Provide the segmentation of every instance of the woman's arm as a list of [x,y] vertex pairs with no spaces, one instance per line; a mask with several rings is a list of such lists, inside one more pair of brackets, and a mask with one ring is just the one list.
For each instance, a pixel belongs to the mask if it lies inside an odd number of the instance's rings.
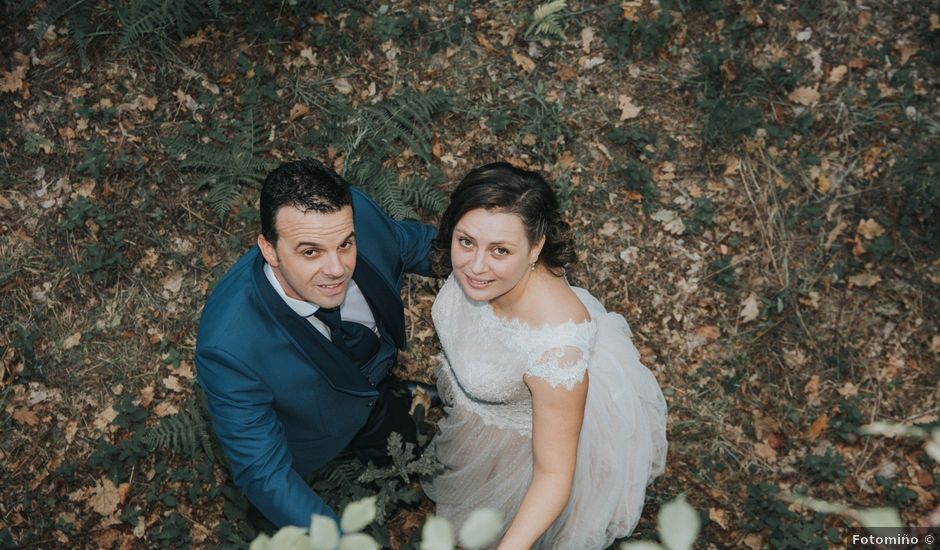
[[[531,391],[533,404],[533,428],[532,433],[533,461],[533,478],[518,511],[499,545],[500,550],[529,549],[548,528],[564,509],[567,504],[575,471],[578,445],[588,387],[588,378],[585,373],[584,379],[569,389],[561,385],[555,386],[541,377],[527,376],[526,383]],[[572,350],[570,354],[575,355],[580,359],[580,352]],[[558,362],[563,364],[567,362],[565,357]]]

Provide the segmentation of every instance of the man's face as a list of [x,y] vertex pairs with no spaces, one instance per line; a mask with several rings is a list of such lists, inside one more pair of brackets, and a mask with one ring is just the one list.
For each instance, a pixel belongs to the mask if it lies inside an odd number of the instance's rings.
[[262,234],[258,236],[258,243],[264,257],[289,297],[310,302],[324,308],[338,307],[343,301],[356,264],[356,249],[352,206],[348,205],[332,213],[304,212],[293,206],[283,206],[276,212],[275,223],[278,238],[275,245],[267,241]]

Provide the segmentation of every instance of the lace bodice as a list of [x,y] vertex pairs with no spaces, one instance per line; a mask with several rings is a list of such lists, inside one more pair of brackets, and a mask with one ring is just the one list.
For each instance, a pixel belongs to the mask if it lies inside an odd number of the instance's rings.
[[441,367],[438,376],[444,379],[442,399],[447,403],[452,403],[475,410],[487,424],[514,429],[527,436],[531,435],[532,413],[531,395],[525,383],[525,377],[536,377],[569,389],[585,378],[597,330],[595,320],[578,323],[570,321],[559,325],[532,327],[522,322],[498,317],[488,303],[470,301],[452,275],[443,286],[432,308],[434,324],[442,345]]

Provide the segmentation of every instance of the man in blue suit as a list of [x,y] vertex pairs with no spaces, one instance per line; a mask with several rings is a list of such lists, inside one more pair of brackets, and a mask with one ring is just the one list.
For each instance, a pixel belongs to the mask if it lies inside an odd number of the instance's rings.
[[196,346],[197,379],[205,392],[214,430],[230,460],[234,481],[254,506],[275,525],[309,525],[311,514],[336,515],[303,479],[343,452],[353,452],[363,460],[383,458],[387,435],[394,430],[413,441],[416,429],[407,412],[407,404],[390,393],[386,376],[405,344],[404,314],[400,293],[404,273],[430,274],[429,250],[436,230],[426,224],[393,221],[363,193],[353,189],[336,173],[315,160],[288,162],[267,175],[260,199],[261,232],[257,243],[219,280],[203,311]]

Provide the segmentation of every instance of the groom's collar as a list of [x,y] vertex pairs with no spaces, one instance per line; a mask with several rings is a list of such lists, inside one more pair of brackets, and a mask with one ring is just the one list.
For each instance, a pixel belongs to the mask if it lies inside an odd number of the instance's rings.
[[315,313],[319,308],[319,306],[310,302],[293,298],[287,295],[280,282],[277,278],[269,264],[265,262],[263,266],[263,270],[266,277],[275,291],[293,311],[302,317],[309,317]]

